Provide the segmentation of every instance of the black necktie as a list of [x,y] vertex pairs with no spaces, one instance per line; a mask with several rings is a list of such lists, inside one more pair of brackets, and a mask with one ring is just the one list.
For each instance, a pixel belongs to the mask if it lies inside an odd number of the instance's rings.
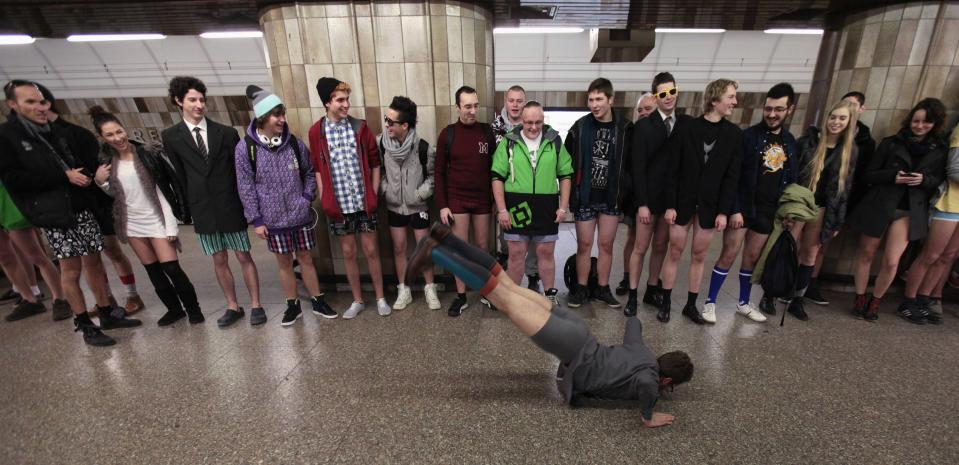
[[197,146],[204,160],[207,160],[208,156],[208,150],[201,136],[201,128],[196,127],[192,130],[195,133]]
[[666,118],[667,136],[669,136],[673,127],[673,116],[670,116]]

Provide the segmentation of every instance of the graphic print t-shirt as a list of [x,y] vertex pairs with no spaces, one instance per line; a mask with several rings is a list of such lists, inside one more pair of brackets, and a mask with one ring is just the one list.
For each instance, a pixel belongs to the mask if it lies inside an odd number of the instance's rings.
[[591,188],[590,199],[592,203],[601,203],[606,197],[606,192],[609,182],[609,170],[610,156],[613,149],[615,130],[615,121],[605,122],[594,121],[596,129],[592,151],[591,182]]
[[767,213],[775,211],[778,206],[778,202],[783,171],[787,158],[783,139],[781,134],[767,133],[765,142],[760,155],[760,164],[755,193],[755,202],[757,211]]

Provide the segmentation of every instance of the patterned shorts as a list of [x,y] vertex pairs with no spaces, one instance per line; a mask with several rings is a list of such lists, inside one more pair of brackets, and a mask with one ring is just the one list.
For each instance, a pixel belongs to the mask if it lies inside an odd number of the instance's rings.
[[596,204],[584,205],[579,206],[574,213],[574,221],[591,221],[596,219],[599,214],[602,214],[614,216],[618,216],[622,215],[622,212],[615,208],[611,208],[605,203],[594,203]]
[[365,211],[344,214],[344,220],[340,222],[331,222],[329,226],[332,233],[336,236],[343,236],[365,232],[375,232],[377,228],[377,218],[369,216]]
[[99,226],[92,213],[88,209],[75,214],[76,224],[71,228],[41,228],[53,253],[57,259],[61,259],[86,256],[103,251],[103,237]]
[[251,248],[247,230],[243,230],[235,232],[206,234],[197,233],[198,239],[204,254],[210,256],[225,250],[231,250],[243,252],[249,252]]
[[301,250],[311,250],[316,247],[315,230],[311,225],[296,229],[275,233],[268,233],[267,241],[269,250],[274,253],[279,254],[286,254]]

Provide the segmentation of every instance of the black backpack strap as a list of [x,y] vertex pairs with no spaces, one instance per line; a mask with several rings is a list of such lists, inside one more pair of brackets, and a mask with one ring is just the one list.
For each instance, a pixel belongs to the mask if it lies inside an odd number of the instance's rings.
[[244,138],[247,148],[247,155],[248,159],[254,179],[254,183],[256,181],[256,177],[257,163],[256,165],[257,153],[256,143],[248,134]]
[[289,142],[292,146],[294,154],[294,165],[298,172],[302,187],[305,183],[306,174],[303,169],[302,163],[300,162],[301,154],[299,143],[298,139],[294,135],[290,134],[290,140]]
[[420,139],[418,146],[418,153],[424,181],[428,178],[428,156],[429,144],[426,140]]

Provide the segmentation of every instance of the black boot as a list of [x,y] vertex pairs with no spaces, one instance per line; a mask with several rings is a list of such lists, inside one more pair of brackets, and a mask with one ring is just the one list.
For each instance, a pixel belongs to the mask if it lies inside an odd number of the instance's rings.
[[119,315],[113,312],[113,308],[109,306],[105,307],[97,307],[98,314],[100,321],[100,325],[101,329],[106,330],[128,328],[137,327],[143,324],[141,321],[136,319],[128,318],[124,315]]
[[629,290],[629,272],[624,272],[623,278],[615,290],[615,294],[619,296],[626,295]]
[[632,295],[627,301],[623,312],[625,316],[630,317],[637,315],[638,300]]
[[82,332],[83,339],[86,344],[94,346],[111,346],[115,344],[115,340],[103,333],[99,327],[95,325],[86,313],[75,316],[74,322],[75,328],[75,332]]
[[657,315],[657,319],[661,322],[665,323],[669,322],[670,318],[671,304],[671,290],[663,290],[660,294],[662,298]]

